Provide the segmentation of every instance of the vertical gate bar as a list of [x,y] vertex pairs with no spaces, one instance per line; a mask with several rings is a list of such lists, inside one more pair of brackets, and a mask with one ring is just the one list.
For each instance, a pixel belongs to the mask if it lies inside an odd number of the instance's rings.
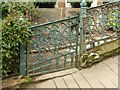
[[[40,70],[41,73],[44,71],[42,67]],[[41,67],[43,63],[44,66],[43,62],[38,65]]]
[[35,69],[34,71],[35,67],[36,66],[32,65],[32,72],[34,75],[35,71]]
[[65,54],[64,59],[64,67],[66,67],[66,60],[67,56]]
[[49,65],[49,69],[51,72],[51,59],[48,61]]
[[56,58],[56,68],[59,69],[59,68],[58,65],[59,67],[59,62],[60,58],[58,58],[60,57]]
[[74,53],[72,53],[71,56],[71,68],[73,65],[73,61],[74,63],[73,59],[74,61]]
[[[86,31],[87,27],[84,28],[83,26],[83,52],[86,51]],[[85,26],[87,22],[85,21],[88,19],[85,18],[83,19],[85,23],[84,24]],[[84,15],[86,15],[86,8],[85,10],[85,14]],[[87,16],[85,16],[85,17],[86,17]]]
[[80,17],[80,42],[79,53],[82,54],[82,41],[83,29],[83,22],[82,24],[83,16],[83,10],[82,3],[84,2],[81,2],[80,5],[81,5],[80,14],[79,13]]
[[25,46],[24,45],[20,43],[20,74],[22,75],[26,75],[26,68],[25,55]]
[[[91,39],[91,35],[90,30],[91,30],[90,21],[90,14],[87,10],[87,15],[86,13],[87,17],[87,29],[86,29],[88,33],[86,37],[88,40]],[[89,36],[88,37],[88,35],[89,35]]]
[[[75,55],[76,53],[75,58],[75,66],[77,69],[78,66],[78,62],[79,64],[78,59],[78,42],[79,36],[78,38],[79,30],[79,26],[77,25],[76,28],[76,50]],[[76,20],[76,24],[78,24],[79,24],[79,14],[78,17]]]
[[26,75],[28,75],[29,67],[28,62],[29,64],[28,60],[29,62],[29,44],[27,42],[26,49]]

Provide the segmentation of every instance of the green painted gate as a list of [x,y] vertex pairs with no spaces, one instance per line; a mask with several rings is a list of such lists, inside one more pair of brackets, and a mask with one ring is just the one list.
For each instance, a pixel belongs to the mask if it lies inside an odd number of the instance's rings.
[[[33,36],[29,39],[31,39],[31,43],[25,47],[25,45],[20,44],[20,74],[32,76],[37,75],[39,75],[52,72],[61,70],[74,67],[79,67],[81,63],[80,57],[87,48],[87,47],[92,48],[101,44],[106,43],[115,39],[117,39],[118,33],[120,31],[119,24],[120,19],[119,16],[120,10],[119,8],[120,2],[118,2],[108,3],[108,4],[90,8],[86,8],[86,3],[84,2],[85,0],[81,3],[80,15],[79,13],[79,15],[60,20],[50,22],[38,25],[33,26],[29,28],[33,33]],[[112,25],[113,29],[109,30],[111,28],[110,25]],[[115,25],[112,24],[116,23],[115,24]]]
[[32,42],[27,47],[26,54],[26,58],[25,58],[27,65],[26,63],[27,75],[33,76],[31,75],[37,75],[46,73],[50,72],[57,71],[73,67],[77,67],[78,59],[78,48],[79,40],[78,42],[79,36],[78,37],[79,31],[79,15],[65,19],[56,21],[54,21],[47,23],[31,27],[30,28],[30,29],[33,33],[33,37],[31,37]]

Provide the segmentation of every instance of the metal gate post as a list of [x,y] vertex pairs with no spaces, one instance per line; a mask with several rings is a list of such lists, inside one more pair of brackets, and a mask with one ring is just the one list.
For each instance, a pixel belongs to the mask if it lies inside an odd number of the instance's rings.
[[[87,4],[85,0],[82,0],[81,4],[80,2],[81,7],[80,10],[80,15],[79,13],[80,17],[80,44],[79,51],[80,55],[85,51],[86,47],[85,42],[86,41],[85,38],[86,40],[85,36],[86,38],[85,33],[86,35],[85,31],[86,32],[84,28],[84,23],[83,22],[86,16],[86,8]],[[80,0],[80,1],[81,1],[81,0]]]
[[[80,18],[80,30],[79,28],[80,32],[79,30],[80,34],[80,40],[79,53],[79,57],[78,55],[79,59],[79,67],[81,64],[81,59],[80,61],[81,56],[86,49],[86,32],[84,28],[84,22],[83,21],[85,20],[86,14],[86,8],[87,4],[85,0],[82,0],[82,2],[80,4],[81,8],[80,9],[79,20]],[[80,0],[80,1],[81,1],[81,0]]]
[[19,68],[20,75],[26,75],[26,68],[25,55],[25,46],[24,45],[20,43],[20,70]]

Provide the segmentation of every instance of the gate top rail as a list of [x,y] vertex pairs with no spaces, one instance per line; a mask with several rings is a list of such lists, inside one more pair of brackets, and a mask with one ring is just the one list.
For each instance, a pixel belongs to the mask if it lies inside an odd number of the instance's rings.
[[116,1],[108,3],[107,4],[99,5],[95,7],[92,7],[86,9],[89,10],[102,7],[105,6],[117,4],[120,4],[120,1],[114,2]]
[[50,22],[40,24],[29,27],[29,30],[30,28],[33,32],[33,28],[35,28],[47,25],[55,23],[57,23],[68,20],[76,18],[78,18],[78,15],[74,16],[72,16],[64,19],[56,20],[54,22],[54,20]]

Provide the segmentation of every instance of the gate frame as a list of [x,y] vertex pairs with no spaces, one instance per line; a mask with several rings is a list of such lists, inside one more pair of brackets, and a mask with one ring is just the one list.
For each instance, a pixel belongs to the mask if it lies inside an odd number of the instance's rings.
[[[82,54],[86,51],[86,29],[88,29],[84,27],[84,22],[86,21],[87,13],[86,9],[87,11],[87,9],[85,0],[82,0],[81,4],[80,2],[81,9],[80,7],[79,17],[78,15],[80,23],[78,32],[80,32],[76,35],[78,35],[78,37],[80,36],[80,38],[78,38],[80,41],[80,45],[79,46],[76,42],[76,48],[77,46],[76,51],[76,55],[75,60],[76,58],[75,65],[76,68],[79,67],[80,63],[81,65],[81,61],[80,58]],[[20,65],[19,63],[20,66],[19,71],[21,75],[29,75],[27,74],[27,70],[28,66],[27,68],[27,62],[26,58],[29,57],[27,55],[25,56],[25,45],[21,44],[20,45]],[[96,6],[98,7],[103,6],[105,5],[99,5],[101,6]],[[111,4],[113,3],[109,3],[107,5]],[[27,54],[28,52],[29,51],[26,52]],[[28,49],[27,47],[26,50]],[[92,9],[91,7],[90,9]],[[78,34],[80,33],[80,35]]]
[[[80,39],[80,44],[79,46],[76,42],[76,48],[77,46],[76,50],[75,65],[76,68],[78,68],[80,64],[80,57],[85,50],[86,50],[85,41],[86,37],[85,39],[85,30],[83,26],[84,25],[83,20],[85,19],[86,15],[86,8],[87,4],[85,0],[81,0],[83,1],[80,3],[81,8],[80,9],[79,17],[78,15],[80,23],[78,24],[80,24],[78,28],[79,30],[78,31],[80,34],[80,38],[77,39]],[[27,68],[28,68],[27,63],[27,59],[26,61],[27,55],[25,57],[25,45],[24,45],[20,43],[20,65],[19,63],[20,67],[19,69],[20,75],[28,75]],[[79,34],[76,35],[79,37]],[[28,49],[27,47],[26,49]],[[26,53],[28,53],[27,51]]]

